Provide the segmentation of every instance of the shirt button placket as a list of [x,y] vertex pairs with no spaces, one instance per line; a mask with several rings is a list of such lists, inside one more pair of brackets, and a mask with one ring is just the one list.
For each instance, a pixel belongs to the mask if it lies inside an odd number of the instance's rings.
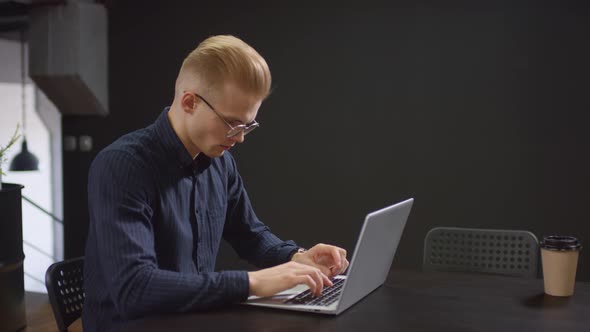
[[198,226],[198,229],[196,243],[195,247],[197,260],[197,268],[198,274],[202,272],[201,260],[199,256],[199,248],[201,245],[201,233],[200,220],[201,214],[200,210],[197,209],[195,212],[195,219]]
[[197,267],[197,272],[200,273],[202,272],[201,260],[199,256],[199,247],[201,244],[201,232],[202,230],[200,226],[201,212],[199,208],[198,200],[197,195],[198,195],[197,186],[197,180],[196,173],[193,173],[193,183],[194,197],[195,201],[194,203],[195,209],[194,213],[195,217],[195,225],[193,226],[197,228],[197,238],[192,240],[196,241],[194,248],[195,252],[194,256],[196,261],[195,263]]

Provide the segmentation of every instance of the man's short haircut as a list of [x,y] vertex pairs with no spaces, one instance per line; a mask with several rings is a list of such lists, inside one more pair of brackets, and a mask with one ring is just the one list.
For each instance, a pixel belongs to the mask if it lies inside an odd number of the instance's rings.
[[271,76],[269,68],[265,60],[257,51],[240,39],[229,35],[219,35],[210,37],[200,43],[197,48],[188,55],[183,62],[180,72],[194,75],[211,89],[218,90],[227,82],[233,83],[244,92],[264,99],[270,94],[271,84]]

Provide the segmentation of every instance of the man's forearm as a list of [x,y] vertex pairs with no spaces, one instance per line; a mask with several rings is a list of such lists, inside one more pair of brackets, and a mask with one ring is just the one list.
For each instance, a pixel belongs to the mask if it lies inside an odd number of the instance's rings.
[[134,318],[144,316],[152,313],[171,312],[183,312],[214,307],[245,300],[249,292],[249,284],[247,271],[226,271],[197,274],[176,272],[146,267],[138,269],[133,276],[116,282],[112,285],[113,289],[111,296],[115,297],[114,302],[120,315],[126,318]]

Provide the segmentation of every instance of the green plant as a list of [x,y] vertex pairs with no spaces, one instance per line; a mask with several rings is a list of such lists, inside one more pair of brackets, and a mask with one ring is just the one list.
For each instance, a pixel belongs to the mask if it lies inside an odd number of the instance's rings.
[[20,127],[18,123],[14,133],[12,137],[6,146],[1,146],[0,144],[0,174],[3,175],[7,175],[3,172],[2,167],[2,166],[6,161],[5,153],[12,147],[20,137],[21,136],[18,132]]

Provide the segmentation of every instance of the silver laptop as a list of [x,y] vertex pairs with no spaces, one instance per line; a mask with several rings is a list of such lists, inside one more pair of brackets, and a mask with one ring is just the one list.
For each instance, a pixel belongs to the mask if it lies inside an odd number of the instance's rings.
[[244,304],[264,307],[338,315],[383,284],[389,272],[392,262],[413,203],[413,198],[368,214],[365,220],[354,251],[347,275],[336,276],[333,280],[334,286],[324,288],[320,297],[312,297],[306,285],[299,285],[270,297],[261,297],[251,296]]

